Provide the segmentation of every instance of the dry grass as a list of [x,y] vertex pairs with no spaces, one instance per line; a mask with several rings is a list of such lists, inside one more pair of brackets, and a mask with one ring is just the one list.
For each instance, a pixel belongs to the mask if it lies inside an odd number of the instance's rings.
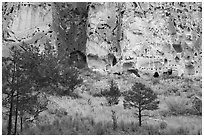
[[[125,76],[105,76],[107,77],[95,76],[99,74],[91,72],[86,72],[88,73],[82,75],[88,75],[84,78],[84,82],[81,87],[76,89],[76,93],[80,95],[81,98],[74,99],[66,96],[62,97],[51,96],[49,97],[50,103],[47,110],[44,115],[47,115],[47,118],[42,115],[40,121],[36,127],[27,129],[24,134],[90,134],[120,134],[124,135],[135,134],[201,134],[202,124],[201,117],[191,114],[187,115],[187,110],[191,109],[188,96],[191,96],[188,94],[198,95],[202,95],[201,87],[199,81],[197,84],[196,82],[192,83],[188,80],[186,84],[185,79],[160,79],[158,84],[153,85],[151,80],[147,81],[132,77],[126,74]],[[96,93],[100,93],[101,89],[105,89],[108,88],[108,81],[113,78],[118,85],[119,89],[123,92],[131,88],[132,83],[135,81],[143,82],[150,86],[158,95],[160,102],[158,111],[147,112],[155,115],[155,118],[150,119],[146,116],[143,127],[138,127],[138,119],[132,115],[136,110],[125,110],[123,107],[123,97],[120,97],[119,105],[111,106],[107,106],[107,100],[103,97],[94,97],[93,95]],[[115,110],[118,124],[116,131],[112,130],[112,117],[111,110]],[[6,133],[5,127],[2,132]],[[189,84],[192,88],[188,88]],[[188,91],[184,90],[188,89]]]
[[[63,118],[57,119],[50,124],[38,124],[36,127],[30,128],[23,132],[22,134],[29,135],[107,135],[105,134],[112,135],[157,135],[161,134],[165,135],[172,134],[180,135],[191,134],[201,134],[201,129],[198,125],[197,127],[191,123],[192,124],[189,123],[193,121],[191,121],[187,122],[189,119],[177,118],[169,118],[165,120],[168,122],[161,122],[157,124],[144,125],[140,127],[137,122],[125,122],[123,121],[119,122],[117,128],[113,131],[113,126],[111,121],[105,122],[96,122],[90,117],[82,117],[78,116],[72,117],[68,116],[64,116]],[[175,126],[171,123],[167,123],[170,121],[180,121],[184,122],[185,123],[178,123],[181,124],[186,124],[188,125],[177,126],[179,125]],[[198,123],[196,122],[194,121],[194,124]],[[188,123],[186,123],[183,121],[185,121]]]

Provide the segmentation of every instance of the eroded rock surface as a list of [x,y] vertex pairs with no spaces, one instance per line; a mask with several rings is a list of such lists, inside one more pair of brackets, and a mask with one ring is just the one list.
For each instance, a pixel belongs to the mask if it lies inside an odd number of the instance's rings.
[[172,70],[171,74],[182,75],[189,75],[200,76],[202,68],[202,4],[198,2],[173,2],[162,3],[144,2],[136,2],[118,3],[114,2],[110,3],[46,3],[28,2],[30,3],[3,3],[2,19],[3,29],[3,56],[8,56],[8,47],[21,45],[24,43],[41,47],[41,50],[51,45],[57,50],[58,54],[61,59],[72,59],[72,64],[79,62],[77,66],[84,67],[88,66],[90,68],[106,72],[117,73],[135,69],[138,73],[142,72],[161,75],[165,74],[170,70]]
[[[202,45],[202,39],[201,24],[202,20],[201,16],[202,8],[201,3],[146,3],[140,2],[134,3],[122,3],[118,4],[114,3],[103,3],[95,5],[89,11],[90,16],[89,21],[90,26],[88,35],[89,39],[87,45],[88,53],[94,54],[102,57],[107,55],[108,53],[112,52],[117,55],[117,60],[122,59],[123,60],[120,66],[122,68],[127,65],[122,63],[133,61],[135,65],[129,68],[135,67],[141,71],[145,71],[153,74],[157,72],[159,75],[162,74],[170,69],[173,70],[173,74],[176,74],[180,76],[183,74],[188,75],[200,75],[201,71]],[[120,25],[118,37],[114,37],[114,33],[112,33],[118,23],[118,20]],[[118,43],[114,43],[114,38],[117,38]],[[116,48],[118,44],[120,48]]]

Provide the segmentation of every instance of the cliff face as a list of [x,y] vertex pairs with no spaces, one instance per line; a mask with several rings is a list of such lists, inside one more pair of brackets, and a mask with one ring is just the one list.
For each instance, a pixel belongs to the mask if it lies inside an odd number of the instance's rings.
[[[124,67],[121,69],[128,69],[127,65],[122,65],[124,62],[129,63],[129,68],[136,68],[142,71],[153,73],[157,72],[161,75],[171,69],[179,75],[185,74],[188,75],[200,75],[201,71],[202,47],[201,41],[202,36],[201,27],[202,17],[202,10],[201,3],[142,3],[140,2],[136,3],[104,3],[92,6],[92,8],[89,12],[90,14],[89,19],[91,35],[88,35],[89,39],[87,45],[88,52],[100,56],[106,56],[109,52],[118,53],[114,55],[121,56],[122,60],[123,60],[119,68]],[[112,67],[111,71],[118,71],[118,65],[114,68]],[[103,68],[108,64],[104,62],[99,68]],[[119,35],[114,37],[114,31],[116,30],[120,30],[115,33]],[[119,24],[120,28],[118,28],[117,28]]]
[[19,45],[23,42],[33,45],[40,46],[42,50],[49,44],[54,46],[57,51],[61,59],[71,58],[76,61],[80,60],[80,56],[84,62],[88,64],[88,67],[104,71],[117,72],[135,68],[142,72],[163,74],[172,68],[174,74],[183,75],[200,75],[202,69],[201,65],[202,55],[202,3],[145,3],[141,2],[125,3],[38,3],[34,3],[3,3],[3,49],[3,56],[7,55],[9,46]]
[[50,3],[38,3],[34,2],[36,3],[3,3],[3,16],[2,20],[3,26],[3,56],[8,56],[8,48],[12,46],[16,46],[20,45],[24,42],[27,44],[38,46],[43,50],[46,44],[50,44],[55,45],[55,41],[54,36],[55,36],[55,32],[53,32],[51,28],[52,20],[52,8]]
[[75,51],[79,51],[84,54],[86,53],[86,43],[87,39],[86,28],[87,30],[86,23],[88,15],[87,7],[87,3],[54,3],[53,6],[53,23],[52,25],[54,30],[57,34],[57,40],[56,42],[58,51],[60,58],[65,58],[65,56],[70,56],[70,52],[71,53]]

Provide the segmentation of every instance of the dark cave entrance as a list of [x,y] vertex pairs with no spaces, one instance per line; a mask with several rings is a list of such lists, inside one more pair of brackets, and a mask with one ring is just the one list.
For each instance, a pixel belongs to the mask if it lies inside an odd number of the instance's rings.
[[69,54],[71,64],[74,65],[79,68],[84,68],[86,66],[87,62],[86,55],[82,52],[78,50],[71,52],[70,55]]
[[153,76],[154,78],[158,78],[159,77],[159,73],[157,72],[155,72]]
[[115,66],[113,65],[117,64],[117,60],[115,56],[113,55],[115,54],[109,53],[108,55],[108,59],[112,66]]

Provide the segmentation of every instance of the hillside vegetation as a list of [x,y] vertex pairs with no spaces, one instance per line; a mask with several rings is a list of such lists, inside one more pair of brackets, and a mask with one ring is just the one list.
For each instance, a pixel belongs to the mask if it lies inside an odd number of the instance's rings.
[[[23,131],[17,134],[96,134],[202,134],[201,111],[197,108],[201,107],[194,100],[202,97],[201,90],[201,81],[196,81],[191,79],[174,77],[170,77],[166,79],[160,78],[154,83],[155,79],[145,80],[128,73],[121,75],[103,75],[97,72],[92,71],[88,69],[84,69],[79,71],[79,76],[83,79],[83,83],[72,92],[74,96],[51,94],[49,92],[45,92],[46,98],[49,100],[45,110],[38,114],[40,115],[31,121],[25,120],[23,127]],[[151,88],[158,97],[159,105],[158,103],[158,109],[152,111],[150,110],[143,112],[151,116],[142,117],[143,123],[140,128],[138,118],[134,116],[135,109],[124,109],[123,103],[124,99],[123,93],[130,89],[134,82],[144,83]],[[113,78],[121,93],[118,104],[114,105],[108,105],[108,102],[102,91],[109,88],[109,81]],[[8,117],[3,114],[3,134],[7,134],[7,123]],[[113,130],[113,117],[112,110],[114,110],[117,123],[117,128]],[[4,113],[6,114],[7,110],[6,108]]]
[[186,134],[197,135],[202,134],[202,2],[84,2],[2,2],[2,134],[15,135],[100,135],[161,135],[182,135]]

